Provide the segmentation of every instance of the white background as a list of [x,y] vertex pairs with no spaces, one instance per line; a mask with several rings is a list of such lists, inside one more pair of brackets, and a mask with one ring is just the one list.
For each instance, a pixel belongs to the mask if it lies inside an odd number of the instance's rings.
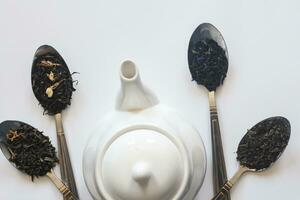
[[[299,199],[300,160],[300,124],[299,120],[300,108],[300,48],[300,1],[244,0],[217,1],[213,0],[205,1],[197,0],[189,1],[159,0],[144,1],[140,0],[80,1],[82,2],[57,0],[47,1],[30,0],[22,1],[10,0],[6,1],[0,0],[0,120],[17,119],[31,124],[48,134],[56,146],[55,125],[52,117],[42,115],[42,110],[32,92],[30,78],[31,65],[34,52],[42,44],[52,44],[63,56],[72,71],[81,72],[76,77],[80,82],[73,97],[72,106],[63,112],[64,124],[81,199],[91,200],[82,176],[82,156],[85,145],[98,120],[114,108],[114,101],[120,84],[118,74],[119,66],[122,60],[129,58],[136,62],[139,67],[143,81],[155,92],[162,102],[175,108],[198,128],[205,143],[209,162],[206,178],[197,199],[206,200],[212,197],[211,149],[207,92],[204,87],[199,87],[191,81],[187,61],[187,49],[190,36],[196,27],[202,22],[210,22],[220,29],[227,43],[230,57],[229,72],[224,84],[217,92],[218,108],[229,177],[238,169],[235,151],[240,140],[248,128],[267,117],[281,115],[289,119],[292,126],[292,134],[289,146],[278,162],[265,173],[245,175],[232,191],[232,200]],[[9,164],[2,154],[0,160],[0,199],[13,200],[52,200],[60,198],[60,194],[47,178],[41,178],[32,183],[29,177],[20,173]]]

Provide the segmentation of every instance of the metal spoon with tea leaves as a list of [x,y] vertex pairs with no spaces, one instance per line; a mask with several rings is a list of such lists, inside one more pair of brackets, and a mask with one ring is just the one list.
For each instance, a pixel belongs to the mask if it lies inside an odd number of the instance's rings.
[[271,117],[260,122],[250,129],[242,139],[238,147],[237,154],[237,159],[240,163],[240,168],[232,178],[224,185],[216,196],[211,200],[219,200],[224,199],[225,194],[229,192],[232,187],[245,172],[258,172],[263,171],[270,167],[281,155],[285,149],[289,141],[290,135],[291,130],[289,121],[283,117]]
[[[196,81],[198,85],[202,85],[206,87],[209,92],[210,119],[211,123],[212,152],[213,162],[213,179],[214,193],[216,194],[227,180],[227,175],[224,157],[218,116],[216,104],[215,94],[217,87],[222,84],[226,76],[228,68],[228,54],[225,42],[220,32],[211,24],[207,23],[204,23],[199,25],[192,35],[189,43],[188,54],[188,59],[189,67],[192,77],[192,79]],[[230,200],[229,193],[226,199]]]
[[53,147],[48,137],[44,135],[39,131],[33,127],[29,125],[19,121],[5,121],[0,124],[0,147],[2,151],[5,156],[16,168],[32,177],[32,182],[35,177],[46,176],[50,178],[50,179],[67,200],[76,200],[78,199],[62,181],[54,174],[53,169],[58,161],[58,159],[56,156],[55,147]]
[[67,106],[71,104],[71,97],[74,90],[72,76],[64,60],[60,54],[52,47],[47,45],[43,45],[37,49],[33,60],[31,76],[32,88],[35,96],[38,100],[44,109],[44,113],[55,116],[56,128],[58,145],[58,149],[60,164],[61,177],[63,181],[67,184],[73,193],[78,197],[78,193],[71,163],[67,144],[63,128],[62,121],[62,117],[61,113]]

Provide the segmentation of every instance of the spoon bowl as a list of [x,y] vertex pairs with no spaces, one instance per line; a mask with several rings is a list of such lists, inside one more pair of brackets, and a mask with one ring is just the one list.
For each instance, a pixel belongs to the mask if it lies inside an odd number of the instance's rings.
[[[32,128],[32,130],[38,130],[23,122],[10,120],[9,121],[5,121],[0,124],[0,147],[4,155],[11,164],[19,170],[23,172],[23,173],[27,173],[26,170],[20,169],[19,168],[12,160],[14,155],[13,151],[9,149],[9,144],[8,142],[9,138],[8,133],[13,130],[17,130],[21,128],[21,126],[26,126]],[[63,195],[65,199],[70,200],[78,200],[78,199],[62,181],[56,176],[51,168],[50,170],[44,173],[46,174],[40,174],[37,176],[42,176],[46,175],[55,185],[58,189]],[[16,132],[17,137],[24,137],[24,136],[29,133],[24,131],[25,132],[20,133]],[[21,148],[25,148],[23,143],[19,143],[20,147]],[[36,159],[42,160],[45,162],[44,157],[39,157]],[[30,155],[35,157],[33,158],[35,160],[37,155],[40,155],[40,154],[36,154],[36,155]],[[44,152],[42,153],[48,156],[49,152]],[[21,163],[26,160],[20,160],[17,162]],[[28,174],[28,175],[34,176],[32,174]],[[26,155],[27,159],[29,155]],[[16,156],[19,152],[15,154]],[[16,136],[12,136],[10,137],[14,137]],[[45,144],[43,141],[43,145]],[[53,162],[55,162],[54,159]],[[50,159],[52,158],[47,158]]]
[[237,159],[240,163],[240,166],[238,170],[235,174],[230,180],[226,182],[219,192],[212,200],[220,200],[224,199],[225,195],[229,192],[234,185],[245,172],[260,172],[264,171],[273,165],[277,161],[284,151],[289,142],[291,129],[289,121],[283,117],[278,116],[268,118],[258,123],[249,130],[242,139],[239,144],[237,152],[238,156]]
[[72,76],[66,63],[58,51],[51,46],[47,45],[44,45],[38,48],[34,56],[31,72],[31,78],[32,88],[35,96],[42,106],[47,114],[54,115],[61,112],[70,104],[70,100],[72,96],[72,92],[74,91],[73,84]]
[[[48,138],[35,128],[23,122],[10,120],[11,121],[5,121],[0,124],[0,139],[1,149],[6,158],[16,167],[23,172],[33,177],[43,176],[55,166],[58,161],[56,154],[55,149]],[[29,170],[29,168],[33,168]]]

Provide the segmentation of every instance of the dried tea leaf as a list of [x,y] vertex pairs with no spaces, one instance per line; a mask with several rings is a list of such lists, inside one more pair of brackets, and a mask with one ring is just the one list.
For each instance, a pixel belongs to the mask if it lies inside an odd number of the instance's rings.
[[215,91],[218,86],[222,84],[226,76],[228,68],[228,61],[225,52],[222,47],[219,46],[214,40],[210,39],[205,39],[207,40],[202,40],[193,45],[191,52],[192,52],[192,62],[189,67],[192,75],[192,79],[196,81],[198,85],[203,85],[210,91]]
[[32,85],[33,91],[36,97],[44,109],[46,114],[53,115],[59,113],[69,105],[71,104],[72,93],[76,90],[73,86],[72,74],[70,74],[69,70],[62,58],[57,54],[49,53],[35,58],[33,65],[32,72]]
[[10,161],[14,163],[18,169],[24,172],[32,177],[32,181],[36,177],[43,176],[53,168],[59,160],[57,159],[55,147],[53,147],[48,137],[44,135],[36,129],[26,124],[23,124],[15,130],[10,130],[7,134],[7,147],[11,154]]
[[245,166],[251,169],[261,170],[269,167],[273,163],[277,160],[286,147],[289,141],[290,135],[290,124],[288,120],[282,117],[273,117],[262,121],[250,129],[243,138],[240,143],[237,152],[237,159],[243,167]]

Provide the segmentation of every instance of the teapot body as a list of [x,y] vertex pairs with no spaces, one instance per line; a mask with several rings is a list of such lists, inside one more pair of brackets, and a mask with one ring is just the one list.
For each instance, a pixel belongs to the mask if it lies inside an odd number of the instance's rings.
[[[194,198],[201,186],[203,182],[206,170],[206,156],[204,146],[200,136],[196,129],[182,119],[175,111],[161,104],[158,104],[150,108],[136,112],[116,111],[109,114],[105,118],[94,131],[93,135],[88,143],[84,153],[83,168],[85,181],[88,188],[94,199],[99,200],[136,200],[140,199],[147,200],[190,200]],[[142,182],[143,178],[146,182]]]

